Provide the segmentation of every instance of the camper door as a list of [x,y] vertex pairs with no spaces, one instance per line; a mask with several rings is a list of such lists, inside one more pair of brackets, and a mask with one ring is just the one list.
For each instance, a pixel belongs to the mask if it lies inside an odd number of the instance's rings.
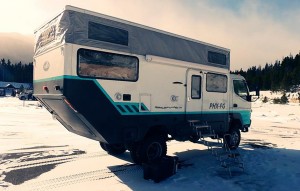
[[203,78],[203,74],[200,70],[188,69],[187,72],[187,80],[186,96],[187,94],[186,101],[186,112],[187,120],[201,120],[202,108],[202,98]]

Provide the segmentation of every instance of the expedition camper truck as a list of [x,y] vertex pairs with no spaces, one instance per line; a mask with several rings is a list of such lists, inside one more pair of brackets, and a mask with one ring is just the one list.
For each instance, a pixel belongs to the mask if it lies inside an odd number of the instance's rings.
[[226,133],[231,135],[229,143],[232,148],[238,147],[241,138],[240,131],[246,132],[250,126],[251,105],[249,92],[244,77],[230,74],[230,51],[224,48],[119,19],[74,7],[67,6],[58,16],[35,31],[34,80],[34,95],[49,112],[69,131],[100,142],[101,147],[109,153],[115,155],[129,150],[134,162],[139,163],[155,160],[165,156],[167,151],[166,141],[172,139],[180,141],[196,141],[202,136],[210,136],[211,132],[222,138]]

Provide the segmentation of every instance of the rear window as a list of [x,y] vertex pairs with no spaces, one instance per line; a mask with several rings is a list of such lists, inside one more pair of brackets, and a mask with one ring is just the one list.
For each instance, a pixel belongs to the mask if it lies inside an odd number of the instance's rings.
[[128,81],[137,81],[138,77],[138,58],[133,56],[124,55],[118,54],[99,51],[84,49],[79,49],[77,55],[78,53],[78,75],[82,77],[100,78],[105,79],[110,79]]

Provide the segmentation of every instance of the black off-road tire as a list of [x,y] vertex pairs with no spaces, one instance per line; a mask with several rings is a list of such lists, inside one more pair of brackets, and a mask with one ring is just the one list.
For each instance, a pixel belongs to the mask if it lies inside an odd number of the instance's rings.
[[153,135],[146,137],[143,141],[137,144],[131,148],[130,152],[132,159],[136,164],[147,163],[155,162],[166,156],[167,150],[167,146],[166,141],[162,136],[158,135]]
[[237,125],[235,125],[231,127],[228,133],[224,135],[224,143],[227,143],[229,149],[233,150],[237,149],[240,143],[241,139],[241,134],[239,129]]
[[136,143],[138,144],[133,145],[130,150],[130,155],[134,163],[138,164],[142,164],[142,160],[139,153],[140,148],[140,144]]
[[166,141],[162,136],[158,135],[154,135],[147,137],[143,142],[143,143],[141,146],[140,151],[139,151],[142,162],[148,163],[151,162],[155,162],[166,156],[167,150],[167,146]]
[[100,142],[100,146],[101,146],[103,150],[107,151],[109,154],[113,155],[117,155],[122,154],[127,150],[124,145],[120,144],[109,144]]
[[200,137],[199,135],[195,134],[193,136],[192,134],[189,138],[189,141],[193,143],[197,143],[199,141]]

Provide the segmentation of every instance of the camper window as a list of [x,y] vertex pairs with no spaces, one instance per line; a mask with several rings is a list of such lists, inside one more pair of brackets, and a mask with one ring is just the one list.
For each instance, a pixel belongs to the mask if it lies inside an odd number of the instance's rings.
[[128,46],[128,31],[121,29],[93,22],[89,22],[88,31],[88,38],[91,39],[107,42],[116,44]]
[[227,76],[225,75],[215,74],[211,73],[207,73],[206,78],[206,90],[209,92],[215,92],[226,93],[227,91]]
[[208,62],[220,65],[226,65],[226,56],[225,54],[209,51],[208,52]]
[[84,49],[78,49],[78,75],[82,77],[87,77],[107,79],[117,80],[132,81],[137,81],[138,77],[138,58],[136,57],[118,54],[99,51],[90,50]]
[[201,97],[201,77],[196,75],[193,75],[192,78],[191,83],[192,81],[191,90],[191,95],[192,99],[200,99]]

